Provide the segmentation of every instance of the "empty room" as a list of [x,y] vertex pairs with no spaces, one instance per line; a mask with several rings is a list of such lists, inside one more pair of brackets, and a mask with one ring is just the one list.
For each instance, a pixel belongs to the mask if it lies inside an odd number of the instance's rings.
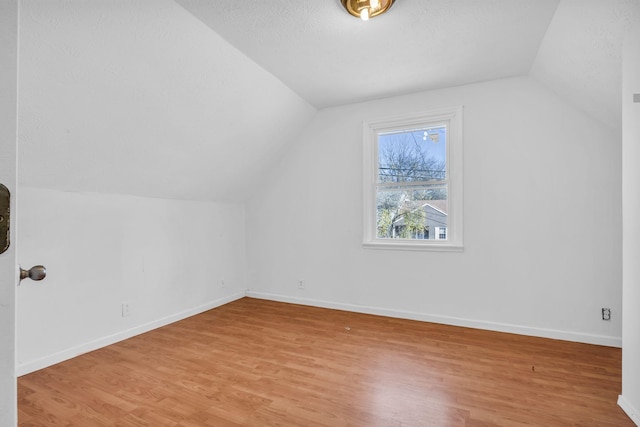
[[640,423],[640,0],[0,0],[0,427],[29,426],[634,426]]

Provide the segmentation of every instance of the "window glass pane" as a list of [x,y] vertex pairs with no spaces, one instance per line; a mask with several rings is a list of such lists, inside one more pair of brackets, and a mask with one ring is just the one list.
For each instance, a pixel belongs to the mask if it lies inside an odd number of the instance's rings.
[[416,189],[377,190],[377,238],[402,239],[416,239],[447,240],[446,228],[448,227],[448,203],[446,186],[442,185],[426,186]]
[[446,179],[446,126],[440,126],[397,132],[383,133],[378,136],[378,183],[424,181]]

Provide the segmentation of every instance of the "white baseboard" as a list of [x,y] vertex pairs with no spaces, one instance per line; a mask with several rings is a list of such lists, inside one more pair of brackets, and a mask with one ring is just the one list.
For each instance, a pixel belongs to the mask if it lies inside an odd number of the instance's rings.
[[[16,365],[16,375],[21,376],[53,365],[83,354],[184,319],[242,298],[246,296],[254,298],[354,312],[459,326],[525,335],[615,347],[622,347],[621,337],[605,336],[566,331],[537,328],[453,317],[381,308],[294,297],[284,295],[247,291],[221,298],[199,306],[101,338],[79,345],[45,357]],[[620,396],[618,403],[638,425],[638,413]]]
[[247,291],[246,296],[254,298],[334,309],[376,315],[414,320],[480,329],[561,340],[621,348],[622,344],[621,337],[599,335],[568,331],[538,328],[494,322],[481,321],[470,319],[414,312],[348,304],[319,300],[294,297],[284,295]]
[[147,323],[70,348],[45,357],[17,365],[16,370],[16,375],[21,376],[53,365],[75,357],[80,355],[127,339],[135,336],[184,319],[192,316],[226,304],[239,299],[245,297],[245,292],[240,292],[226,297],[220,298],[205,304]]
[[618,404],[631,419],[637,426],[640,426],[640,411],[636,408],[635,408],[625,399],[623,395],[619,395]]

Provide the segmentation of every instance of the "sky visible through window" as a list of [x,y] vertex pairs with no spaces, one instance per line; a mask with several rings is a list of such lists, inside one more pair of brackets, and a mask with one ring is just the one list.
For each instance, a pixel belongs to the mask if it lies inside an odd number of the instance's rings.
[[446,169],[446,126],[424,128],[413,130],[380,134],[378,139],[379,177],[379,182],[393,182],[424,181],[434,179],[445,179],[444,173]]

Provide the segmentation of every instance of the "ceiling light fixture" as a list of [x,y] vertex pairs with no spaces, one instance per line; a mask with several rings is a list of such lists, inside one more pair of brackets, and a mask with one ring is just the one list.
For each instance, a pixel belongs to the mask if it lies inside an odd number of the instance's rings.
[[381,14],[387,11],[393,4],[396,0],[341,0],[342,5],[346,9],[348,13],[365,21]]

